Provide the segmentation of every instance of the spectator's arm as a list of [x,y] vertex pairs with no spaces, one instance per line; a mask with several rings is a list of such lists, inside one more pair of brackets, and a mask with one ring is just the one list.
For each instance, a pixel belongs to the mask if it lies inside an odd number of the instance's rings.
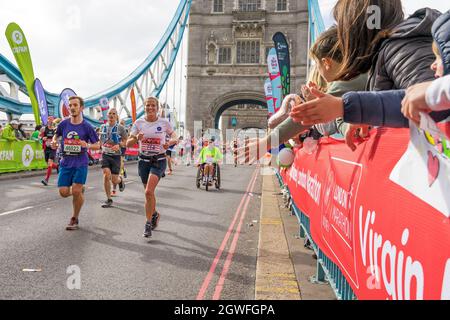
[[409,128],[409,121],[401,112],[401,104],[405,94],[405,90],[398,90],[396,91],[368,92],[352,92],[348,93],[343,96],[344,106],[344,122],[354,124],[366,124],[374,126],[381,126],[395,128]]
[[268,138],[268,144],[269,146],[276,133],[276,130],[278,130],[279,136],[279,140],[280,144],[282,144],[286,142],[293,137],[300,134],[305,131],[309,129],[310,128],[302,125],[302,124],[294,122],[292,118],[290,117],[284,121],[272,132],[271,133]]
[[450,75],[449,75],[442,78],[435,80],[426,91],[426,101],[430,109],[434,111],[440,111],[450,109]]

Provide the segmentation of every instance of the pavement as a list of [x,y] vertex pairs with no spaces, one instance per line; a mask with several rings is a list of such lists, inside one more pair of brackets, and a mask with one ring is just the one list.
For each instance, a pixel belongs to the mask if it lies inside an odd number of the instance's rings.
[[317,260],[313,259],[313,251],[304,247],[304,240],[299,238],[299,225],[298,220],[285,206],[278,180],[275,175],[264,175],[263,179],[261,213],[260,241],[259,241],[255,296],[255,300],[337,300],[330,286],[326,284],[314,284],[309,279],[316,274]]

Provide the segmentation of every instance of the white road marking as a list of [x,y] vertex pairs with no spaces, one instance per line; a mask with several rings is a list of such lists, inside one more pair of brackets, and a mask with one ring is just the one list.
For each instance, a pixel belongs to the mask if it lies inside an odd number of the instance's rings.
[[3,216],[9,215],[11,214],[20,212],[32,209],[35,207],[27,207],[25,208],[19,209],[7,212],[2,213],[1,212],[0,217]]

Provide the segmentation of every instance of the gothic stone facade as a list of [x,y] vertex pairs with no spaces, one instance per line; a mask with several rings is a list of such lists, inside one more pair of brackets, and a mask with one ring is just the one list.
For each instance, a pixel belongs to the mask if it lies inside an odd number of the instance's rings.
[[264,83],[268,75],[266,57],[268,49],[274,47],[272,37],[277,32],[282,32],[286,35],[291,47],[292,91],[296,91],[306,78],[308,38],[308,6],[306,0],[193,0],[189,25],[189,43],[186,129],[194,135],[194,121],[202,121],[205,129],[214,128],[217,114],[224,111],[224,107],[246,103],[265,104]]

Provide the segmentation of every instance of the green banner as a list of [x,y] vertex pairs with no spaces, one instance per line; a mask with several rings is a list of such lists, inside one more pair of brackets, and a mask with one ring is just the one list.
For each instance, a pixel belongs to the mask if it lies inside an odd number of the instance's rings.
[[0,140],[0,173],[5,173],[25,171],[41,169],[46,169],[47,165],[45,161],[45,155],[41,143],[34,141],[28,141],[8,142],[5,140]]
[[21,73],[25,83],[30,99],[35,119],[36,124],[39,125],[41,124],[41,120],[39,114],[39,107],[38,102],[35,95],[33,86],[35,79],[31,57],[29,47],[27,41],[23,32],[21,28],[15,23],[10,23],[7,28],[5,33],[8,41],[17,63],[19,69]]

